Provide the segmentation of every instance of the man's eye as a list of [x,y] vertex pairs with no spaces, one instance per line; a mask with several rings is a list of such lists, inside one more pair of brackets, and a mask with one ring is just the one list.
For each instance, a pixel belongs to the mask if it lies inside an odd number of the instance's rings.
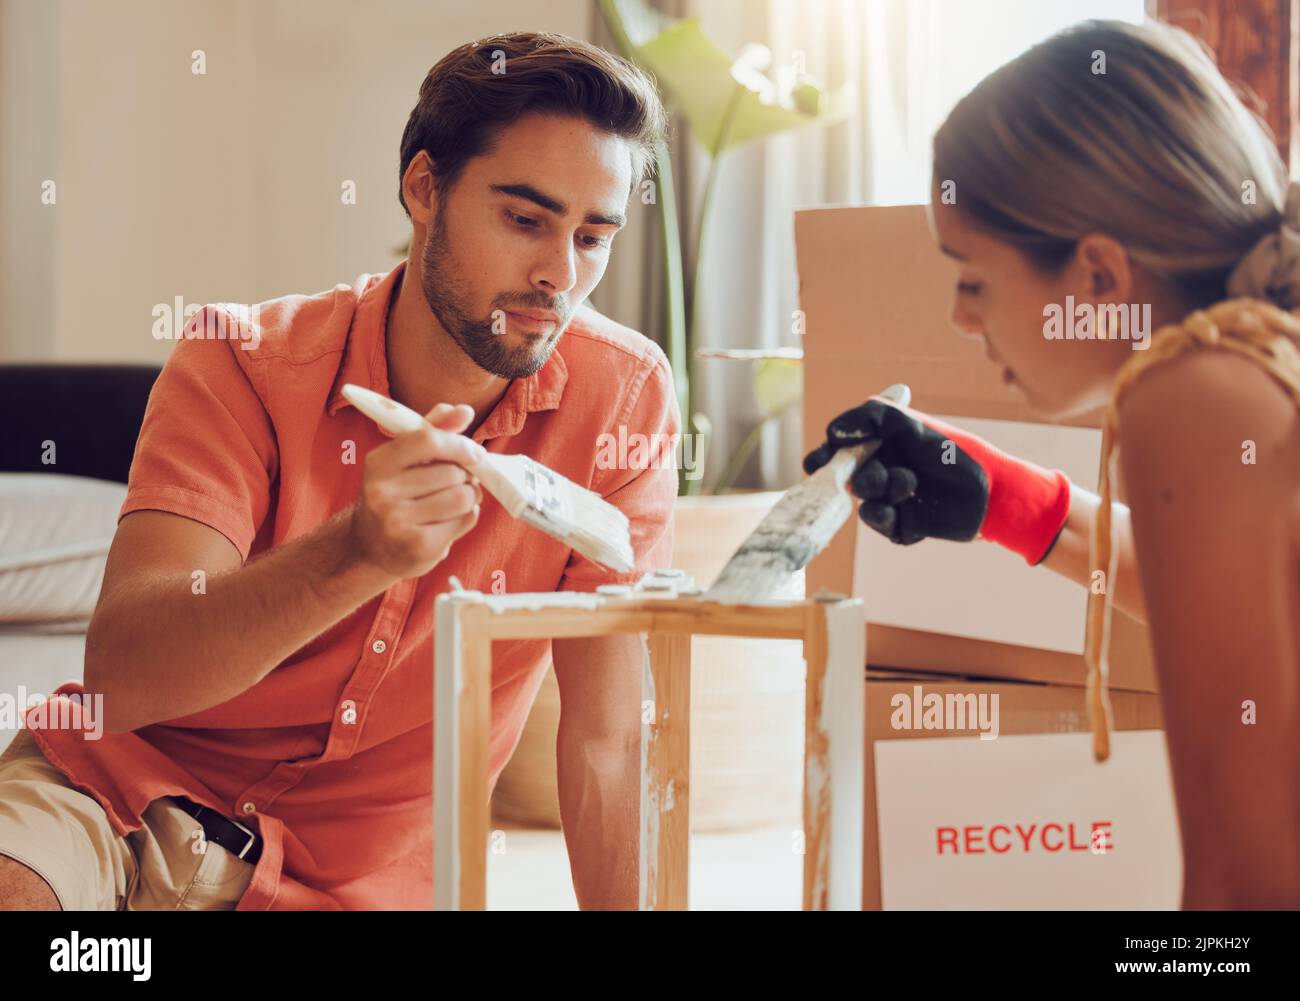
[[982,288],[982,284],[977,282],[959,282],[956,287],[960,293],[970,295],[976,295]]
[[536,220],[531,218],[513,213],[507,213],[513,223],[522,227],[529,228],[535,228],[537,224]]
[[585,246],[593,248],[609,246],[613,239],[601,236],[593,236],[583,235],[581,238]]

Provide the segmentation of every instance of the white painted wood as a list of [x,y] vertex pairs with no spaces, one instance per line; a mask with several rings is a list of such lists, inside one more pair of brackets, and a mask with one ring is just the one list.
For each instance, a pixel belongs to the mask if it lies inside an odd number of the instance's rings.
[[[641,633],[642,661],[642,704],[639,844],[639,910],[656,910],[657,870],[659,856],[660,806],[658,794],[658,777],[647,765],[651,760],[651,747],[655,739],[657,708],[656,688],[649,653],[648,635]],[[648,722],[644,716],[647,704],[655,711]]]
[[459,767],[458,752],[459,722],[458,717],[459,697],[463,686],[462,633],[458,610],[466,604],[481,601],[481,596],[474,592],[454,592],[439,596],[435,604],[434,683],[433,719],[434,723],[433,812],[434,849],[433,860],[435,910],[457,910],[460,886],[459,829]]
[[854,599],[825,604],[828,654],[822,703],[822,725],[828,738],[830,804],[828,885],[830,910],[862,910],[862,891],[865,721],[864,674],[866,659],[862,601]]
[[[817,880],[825,880],[827,906],[833,910],[860,910],[862,877],[864,725],[863,680],[865,649],[861,600],[829,596],[817,601],[824,608],[826,624],[826,659],[817,726],[826,739],[825,765],[810,759],[806,764],[806,780],[819,799],[822,789],[828,794],[827,862]],[[486,595],[472,591],[457,590],[440,596],[436,603],[434,658],[434,744],[433,795],[435,910],[458,910],[461,892],[459,753],[460,723],[458,711],[465,682],[463,654],[465,638],[460,614],[467,604],[485,605],[495,613],[488,621],[489,635],[498,631],[490,624],[498,615],[506,619],[545,609],[572,608],[598,615],[603,607],[619,605],[621,598],[566,592],[552,594]],[[661,814],[668,806],[674,791],[669,787],[661,804],[658,777],[642,767],[639,872],[641,909],[655,909]],[[658,706],[646,634],[642,633],[643,652],[642,699]],[[635,590],[639,597],[654,589],[671,599],[685,582],[660,580],[663,589],[647,587],[646,580]],[[647,760],[655,738],[653,724],[642,724],[642,762]],[[799,606],[803,602],[763,601],[778,607]]]

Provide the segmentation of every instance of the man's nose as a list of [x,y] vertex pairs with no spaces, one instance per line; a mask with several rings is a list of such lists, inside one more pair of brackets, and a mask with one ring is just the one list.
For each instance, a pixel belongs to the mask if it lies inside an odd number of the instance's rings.
[[576,283],[576,266],[572,241],[565,237],[562,243],[558,242],[549,246],[546,253],[534,266],[530,280],[534,286],[553,294],[569,292]]

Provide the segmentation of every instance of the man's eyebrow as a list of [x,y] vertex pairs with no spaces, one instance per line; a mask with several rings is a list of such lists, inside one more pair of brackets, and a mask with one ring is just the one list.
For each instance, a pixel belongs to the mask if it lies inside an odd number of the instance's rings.
[[[564,215],[568,210],[568,205],[544,193],[529,184],[494,184],[489,187],[494,192],[527,200],[556,215]],[[587,214],[584,220],[587,224],[600,225],[609,225],[622,228],[627,220],[623,214],[617,213],[610,215],[592,212]]]
[[940,251],[946,255],[961,261],[966,261],[967,258],[941,243],[939,246]]

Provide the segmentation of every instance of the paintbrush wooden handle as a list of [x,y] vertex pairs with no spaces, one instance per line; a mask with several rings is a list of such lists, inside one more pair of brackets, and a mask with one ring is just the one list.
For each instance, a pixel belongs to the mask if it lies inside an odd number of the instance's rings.
[[419,429],[429,423],[420,414],[398,402],[366,388],[349,383],[344,385],[341,390],[343,396],[360,411],[392,434],[400,434]]
[[[464,468],[481,483],[488,492],[504,505],[513,517],[518,517],[528,499],[515,484],[516,480],[524,482],[523,471],[515,469],[515,465],[523,465],[527,460],[521,456],[496,456],[487,452],[483,460]],[[421,415],[397,401],[365,388],[349,383],[342,387],[342,395],[365,415],[393,434],[402,434],[431,425]]]
[[[364,414],[392,434],[403,434],[429,425],[428,421],[415,411],[396,401],[368,389],[349,383],[342,387],[341,393]],[[465,467],[471,474],[478,475],[491,461],[490,454],[484,461]]]

